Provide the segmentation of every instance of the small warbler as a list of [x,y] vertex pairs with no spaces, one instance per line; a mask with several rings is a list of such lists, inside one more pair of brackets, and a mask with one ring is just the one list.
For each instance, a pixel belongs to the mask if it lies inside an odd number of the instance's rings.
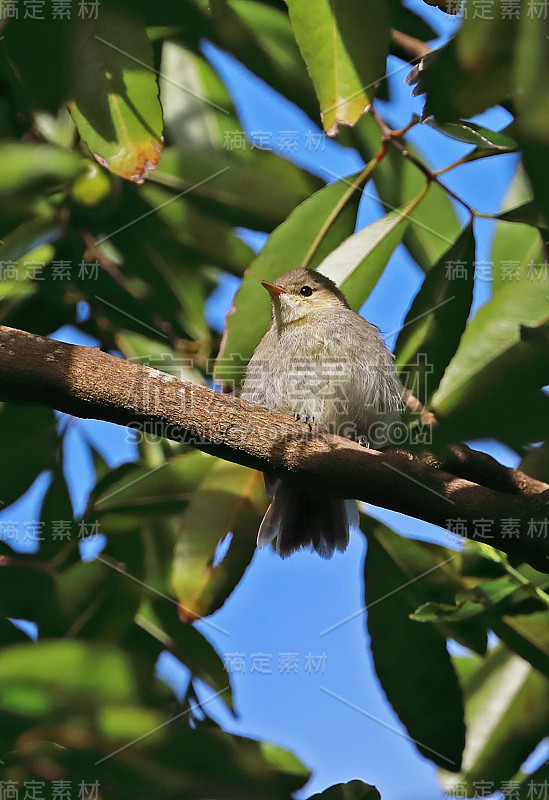
[[[350,309],[345,297],[332,281],[315,270],[300,268],[285,273],[273,283],[261,282],[271,296],[271,325],[254,352],[248,366],[241,396],[246,400],[280,412],[289,414],[334,433],[358,439],[362,444],[380,447],[390,442],[390,426],[398,421],[403,407],[403,388],[397,376],[392,355],[386,347],[377,328]],[[341,499],[311,488],[304,490],[265,473],[265,483],[271,502],[259,529],[257,544],[262,547],[277,537],[277,549],[282,558],[301,548],[315,549],[322,557],[331,557],[335,550],[345,550],[349,539],[349,527],[358,521],[356,501]]]

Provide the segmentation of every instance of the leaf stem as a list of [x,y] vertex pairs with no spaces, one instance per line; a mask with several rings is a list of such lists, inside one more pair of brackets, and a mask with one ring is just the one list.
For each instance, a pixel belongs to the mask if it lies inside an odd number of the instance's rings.
[[355,192],[369,177],[379,162],[384,157],[386,150],[386,143],[383,141],[381,150],[374,158],[369,161],[353,181],[349,183],[349,188],[340,199],[320,229],[306,254],[302,263],[302,267],[307,267],[330,226]]
[[382,140],[386,142],[390,142],[401,154],[415,165],[426,177],[428,181],[437,183],[445,192],[462,205],[464,206],[472,217],[492,218],[497,219],[495,215],[488,215],[478,211],[472,207],[464,200],[452,190],[437,179],[441,171],[436,172],[432,170],[418,158],[406,148],[406,146],[398,140],[404,133],[416,124],[416,120],[412,119],[408,126],[398,131],[393,131],[371,105],[369,112],[377,124],[382,134]]
[[549,608],[549,595],[542,589],[533,584],[509,563],[507,556],[499,550],[500,562],[510,576],[511,576],[520,584],[529,590],[531,594],[536,596],[541,602]]

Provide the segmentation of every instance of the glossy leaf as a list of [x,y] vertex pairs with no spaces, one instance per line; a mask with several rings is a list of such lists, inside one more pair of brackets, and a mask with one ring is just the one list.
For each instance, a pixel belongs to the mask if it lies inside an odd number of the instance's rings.
[[[535,587],[539,586],[543,588],[549,584],[549,578],[537,572],[538,579],[528,583],[522,583],[512,576],[508,575],[488,581],[479,583],[468,589],[457,593],[454,604],[428,602],[416,610],[411,616],[414,620],[422,622],[431,622],[458,621],[481,615],[489,618],[492,622],[502,614],[506,616],[517,613],[513,606],[519,607],[526,600],[536,601]],[[538,601],[535,605],[543,608],[543,604]]]
[[[525,335],[531,327],[534,334],[549,323],[549,304],[546,298],[549,293],[549,274],[545,265],[541,264],[533,268],[524,264],[518,279],[499,291],[494,298],[480,309],[467,327],[457,352],[446,372],[434,399],[434,408],[442,418],[451,422],[452,429],[461,439],[473,435],[488,435],[491,430],[502,436],[506,414],[498,400],[505,395],[507,408],[512,408],[515,394],[520,391],[523,409],[527,392],[534,393],[549,381],[549,362],[546,351],[532,346]],[[520,426],[509,434],[521,436]],[[463,413],[467,406],[467,420]]]
[[475,783],[485,781],[500,786],[502,782],[513,778],[522,764],[546,733],[549,702],[549,681],[533,669],[529,664],[500,646],[490,654],[487,660],[471,677],[465,684],[467,736],[462,773],[456,776],[443,775],[443,785],[448,792],[457,784],[473,796]]
[[389,41],[389,22],[388,11],[384,0],[372,0],[367,7],[359,0],[336,1],[320,0],[288,0],[290,20],[299,46],[314,84],[319,100],[324,130],[330,135],[336,135],[339,124],[354,125],[372,101],[375,91],[375,86],[385,75],[385,64]]
[[417,207],[427,192],[427,186],[423,191],[407,205],[393,211],[354,234],[346,240],[319,265],[318,270],[337,283],[345,295],[351,307],[357,312],[375,286],[394,250],[401,241]]
[[75,29],[70,110],[80,135],[95,158],[112,172],[136,183],[142,183],[149,173],[158,163],[162,147],[162,114],[152,59],[152,50],[143,25],[133,16],[103,8],[95,20],[90,19],[80,20]]
[[248,271],[236,295],[227,319],[224,337],[214,373],[218,380],[239,385],[244,377],[244,368],[269,324],[269,301],[267,293],[260,284],[261,280],[273,281],[284,271],[304,266],[316,267],[326,255],[354,231],[359,198],[358,186],[351,180],[328,185],[314,194],[291,214],[286,221],[275,230]]
[[[262,474],[231,462],[217,461],[193,496],[181,520],[174,556],[171,581],[180,606],[180,614],[183,620],[190,620],[213,613],[225,600],[239,580],[254,554],[257,531],[266,506]],[[232,537],[226,554],[219,564],[215,563],[216,551],[220,543],[231,532]]]
[[[435,184],[430,186],[429,190],[414,212],[411,221],[404,234],[404,243],[411,255],[422,269],[426,272],[437,262],[458,236],[462,227],[449,197],[439,185]],[[413,200],[425,186],[425,176],[417,167],[390,148],[374,170],[373,177],[383,208],[388,212]],[[364,159],[368,161],[381,150],[381,133],[371,115],[365,115],[352,131],[353,141]],[[406,148],[418,157],[423,156],[407,141]]]
[[[368,525],[366,529],[368,544],[365,572],[367,622],[376,672],[390,702],[422,755],[448,770],[459,771],[465,738],[462,698],[456,675],[450,661],[443,636],[432,627],[419,625],[408,618],[424,588],[421,576],[428,570],[417,571],[417,564],[406,564],[405,556],[389,549],[388,544],[398,536],[384,527]],[[436,718],[425,712],[426,707],[439,709]],[[438,580],[442,581],[444,558],[440,558]],[[424,580],[436,574],[431,561],[430,574],[424,574]],[[403,662],[408,664],[404,681],[401,666]]]
[[166,41],[162,48],[162,60],[159,79],[160,93],[166,136],[170,144],[186,147],[193,146],[198,150],[211,149],[221,149],[239,138],[236,134],[241,130],[229,93],[213,69],[203,57],[175,41]]
[[535,669],[549,678],[549,611],[544,611],[521,615],[505,616],[499,621],[492,624],[493,631],[505,645],[526,660],[530,662]]
[[529,225],[501,221],[497,224],[492,246],[491,260],[492,264],[492,279],[493,291],[496,292],[519,279],[519,275],[527,270],[529,266],[543,263],[545,256],[543,239],[539,230]]
[[507,221],[526,224],[544,229],[549,229],[549,222],[544,209],[534,202],[528,202],[509,209],[501,214],[500,218]]
[[210,0],[209,8],[214,29],[213,40],[217,45],[230,52],[250,70],[281,94],[300,107],[314,120],[318,120],[318,107],[313,86],[308,75],[285,9],[261,2],[246,0]]
[[395,351],[397,364],[406,374],[405,384],[424,405],[428,404],[458,346],[469,316],[473,296],[475,245],[472,226],[468,226],[453,245],[427,275],[409,310],[398,338]]
[[468,144],[475,145],[478,151],[485,151],[503,153],[515,152],[518,146],[516,141],[509,136],[501,132],[493,131],[468,121],[453,122],[441,124],[432,118],[426,120],[426,123],[435,129],[449,137],[458,141]]

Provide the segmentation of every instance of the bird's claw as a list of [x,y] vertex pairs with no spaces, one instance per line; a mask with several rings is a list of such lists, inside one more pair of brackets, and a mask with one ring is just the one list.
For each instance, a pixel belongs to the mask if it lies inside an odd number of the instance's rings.
[[315,421],[314,417],[309,417],[305,414],[300,412],[296,412],[295,417],[296,421],[301,421],[308,425],[309,432],[312,432]]
[[359,445],[368,449],[370,448],[370,443],[367,437],[368,436],[361,435],[363,436],[359,436],[357,442],[358,440]]

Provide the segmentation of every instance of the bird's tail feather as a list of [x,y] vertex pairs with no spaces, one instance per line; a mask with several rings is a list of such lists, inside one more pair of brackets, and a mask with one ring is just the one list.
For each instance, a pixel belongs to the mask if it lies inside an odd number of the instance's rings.
[[266,478],[266,486],[272,500],[259,529],[257,541],[258,546],[264,546],[277,537],[277,550],[283,558],[295,551],[304,548],[313,549],[325,558],[330,558],[336,550],[344,551],[349,541],[349,527],[358,521],[356,502],[310,492],[295,487],[283,481]]

